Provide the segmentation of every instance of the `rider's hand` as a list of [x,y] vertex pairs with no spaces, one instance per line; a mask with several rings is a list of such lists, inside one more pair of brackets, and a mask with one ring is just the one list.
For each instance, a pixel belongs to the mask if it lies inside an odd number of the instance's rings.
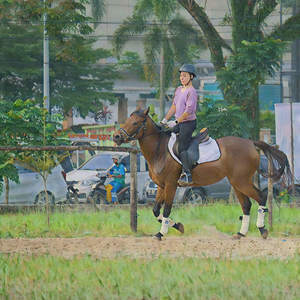
[[173,120],[168,122],[167,121],[167,126],[170,128],[172,128],[177,125],[177,122]]
[[167,125],[168,121],[164,118],[160,123],[163,125]]

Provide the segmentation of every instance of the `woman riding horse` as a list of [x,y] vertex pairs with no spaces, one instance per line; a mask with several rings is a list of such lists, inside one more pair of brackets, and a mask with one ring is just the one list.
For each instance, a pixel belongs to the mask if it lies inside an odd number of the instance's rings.
[[[263,195],[253,184],[253,176],[256,171],[267,177],[269,175],[267,171],[264,174],[259,168],[260,157],[256,148],[261,149],[272,164],[273,171],[270,175],[273,180],[279,180],[284,173],[287,179],[291,180],[291,173],[287,157],[283,152],[261,141],[254,142],[250,140],[232,136],[216,139],[221,152],[221,156],[218,160],[210,162],[202,163],[192,169],[192,182],[187,184],[187,186],[203,186],[215,183],[226,177],[232,185],[241,205],[243,211],[242,224],[240,231],[233,237],[239,239],[247,235],[250,220],[251,198],[257,201],[259,205],[257,220],[256,224],[263,238],[267,238],[268,232],[264,224],[265,212],[267,211],[266,204],[267,199]],[[158,221],[161,222],[161,229],[155,236],[159,241],[167,233],[169,227],[173,227],[183,233],[184,229],[183,224],[174,222],[169,218],[171,211],[173,201],[177,187],[177,183],[183,167],[171,156],[168,150],[168,142],[171,134],[163,132],[160,126],[156,125],[148,115],[149,108],[144,111],[140,110],[132,113],[120,130],[116,131],[113,138],[115,142],[119,145],[135,139],[139,141],[141,151],[148,163],[149,167],[149,174],[152,180],[158,185],[158,189],[153,212]],[[159,211],[164,203],[163,215]]]
[[[192,134],[196,127],[196,118],[197,100],[198,96],[196,91],[192,84],[192,80],[196,77],[196,71],[194,65],[190,64],[185,64],[180,67],[179,71],[180,75],[180,79],[182,86],[179,86],[175,91],[173,103],[165,117],[161,122],[163,125],[167,125],[170,127],[174,127],[173,132],[178,132],[178,150],[180,158],[183,168],[182,167],[183,172],[181,178],[185,178],[188,183],[189,181],[189,176],[190,171],[189,167],[188,148],[192,139]],[[176,121],[168,121],[175,113]]]

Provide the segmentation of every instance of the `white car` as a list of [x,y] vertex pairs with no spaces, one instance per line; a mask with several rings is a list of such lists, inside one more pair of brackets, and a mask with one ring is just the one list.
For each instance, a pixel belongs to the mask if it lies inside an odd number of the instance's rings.
[[[42,177],[37,173],[16,164],[15,166],[18,170],[19,178],[20,183],[16,183],[12,181],[9,181],[9,204],[46,204],[46,195],[44,191],[44,187]],[[67,196],[67,185],[63,175],[63,168],[58,164],[52,171],[49,175],[47,180],[47,184],[48,198],[51,204],[65,201]],[[5,204],[5,186],[4,187],[3,191],[0,196],[0,204]]]
[[[112,155],[117,153],[121,156],[120,161],[124,165],[126,169],[125,180],[125,184],[130,184],[130,157],[128,153],[122,152],[113,152],[107,151],[95,155],[79,167],[79,168],[67,173],[66,176],[67,184],[78,190],[78,202],[86,202],[95,184],[99,182],[99,177],[96,175],[102,176],[106,175],[109,169],[113,166]],[[146,182],[149,177],[148,168],[145,160],[143,156],[139,153],[137,156],[137,186],[138,198],[141,199],[142,195],[143,188]]]

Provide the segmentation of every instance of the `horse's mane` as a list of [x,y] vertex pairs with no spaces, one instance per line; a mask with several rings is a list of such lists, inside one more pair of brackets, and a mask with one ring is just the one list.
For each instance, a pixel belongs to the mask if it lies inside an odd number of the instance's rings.
[[155,162],[153,167],[156,173],[160,174],[163,169],[165,165],[167,153],[168,153],[167,148],[162,142],[163,141],[168,142],[166,141],[171,134],[171,132],[166,130],[163,126],[161,126],[154,121],[148,113],[146,116],[143,110],[135,110],[130,116],[134,114],[142,118],[147,118],[144,120],[150,119],[151,122],[154,128],[158,132],[159,136],[158,138],[158,142],[153,152],[154,154]]

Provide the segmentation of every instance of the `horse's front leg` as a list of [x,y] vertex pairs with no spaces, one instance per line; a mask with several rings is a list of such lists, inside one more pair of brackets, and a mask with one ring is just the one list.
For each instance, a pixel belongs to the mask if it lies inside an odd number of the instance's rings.
[[[169,216],[171,212],[173,200],[175,195],[176,190],[176,186],[175,184],[175,188],[167,185],[164,189],[160,188],[158,188],[155,205],[154,204],[153,212],[158,221],[162,224],[161,229],[154,237],[158,239],[159,240],[161,240],[164,235],[167,234],[169,226],[170,227],[172,227],[176,229],[182,233],[184,233],[184,227],[182,223],[177,223],[170,219]],[[160,210],[163,203],[164,203],[164,210],[162,215],[160,212]]]

